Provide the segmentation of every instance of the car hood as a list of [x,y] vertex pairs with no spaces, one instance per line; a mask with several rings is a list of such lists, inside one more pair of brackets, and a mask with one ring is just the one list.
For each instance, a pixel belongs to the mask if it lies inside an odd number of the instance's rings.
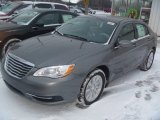
[[0,21],[0,31],[4,31],[8,30],[9,31],[15,29],[20,29],[24,28],[24,26],[16,24],[10,22]]
[[104,45],[93,43],[86,42],[70,38],[57,35],[46,35],[48,36],[44,36],[32,38],[24,41],[18,44],[10,49],[10,53],[11,53],[25,60],[34,64],[37,68],[48,66],[56,65],[75,64],[71,62],[76,59],[85,55],[94,54],[104,48]]

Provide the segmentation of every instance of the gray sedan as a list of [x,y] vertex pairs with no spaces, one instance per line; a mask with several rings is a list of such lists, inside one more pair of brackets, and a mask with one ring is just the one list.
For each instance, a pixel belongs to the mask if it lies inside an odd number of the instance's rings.
[[77,104],[82,107],[88,106],[97,101],[100,97],[110,81],[131,70],[139,68],[145,72],[151,68],[156,50],[157,38],[149,27],[143,22],[131,19],[108,16],[80,16],[64,24],[55,30],[52,35],[46,35],[33,38],[30,39],[17,44],[10,49],[5,57],[2,61],[2,68],[1,70],[3,78],[7,86],[13,90],[34,100],[49,103],[53,103],[60,102],[77,100]]

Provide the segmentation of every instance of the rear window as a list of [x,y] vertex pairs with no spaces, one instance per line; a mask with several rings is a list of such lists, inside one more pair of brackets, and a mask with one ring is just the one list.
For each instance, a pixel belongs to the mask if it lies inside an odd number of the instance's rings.
[[70,20],[75,17],[75,16],[68,14],[62,14],[63,23],[64,22],[66,22]]

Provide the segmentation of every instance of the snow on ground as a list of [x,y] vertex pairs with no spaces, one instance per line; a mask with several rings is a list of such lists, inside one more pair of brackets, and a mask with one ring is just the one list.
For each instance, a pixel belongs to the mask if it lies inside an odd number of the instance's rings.
[[0,74],[0,120],[160,120],[160,103],[159,105],[160,97],[160,68],[159,70],[160,64],[160,46],[157,51],[154,63],[152,69],[146,72],[141,71],[139,70],[135,70],[118,79],[113,81],[105,91],[101,99],[89,107],[85,109],[76,108],[75,103],[70,103],[55,105],[45,105],[34,102],[16,94],[9,90],[5,85]]

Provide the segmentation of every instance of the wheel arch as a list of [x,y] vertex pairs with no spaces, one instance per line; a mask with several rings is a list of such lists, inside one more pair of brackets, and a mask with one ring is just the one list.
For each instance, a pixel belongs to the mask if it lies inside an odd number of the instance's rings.
[[[20,40],[21,42],[22,38],[21,40],[21,36],[15,35],[14,36],[10,36],[5,38],[2,43],[1,46],[1,50],[0,48],[1,57],[3,54],[3,49],[5,45],[9,43],[10,40],[14,39],[16,40]],[[13,41],[11,41],[11,42],[12,42]]]
[[13,36],[9,36],[4,39],[2,43],[2,45],[4,45],[9,41],[7,40],[14,39],[18,39],[22,40],[22,37],[19,35],[11,35]]
[[100,69],[105,73],[106,79],[105,87],[107,87],[107,86],[109,82],[110,73],[109,68],[105,65],[101,65],[95,68]]
[[17,39],[21,39],[22,41],[22,37],[19,35],[11,35],[13,36],[9,36],[5,38],[4,42],[6,42],[8,40],[16,38]]
[[152,47],[152,48],[154,51],[155,53],[156,51],[156,47]]

